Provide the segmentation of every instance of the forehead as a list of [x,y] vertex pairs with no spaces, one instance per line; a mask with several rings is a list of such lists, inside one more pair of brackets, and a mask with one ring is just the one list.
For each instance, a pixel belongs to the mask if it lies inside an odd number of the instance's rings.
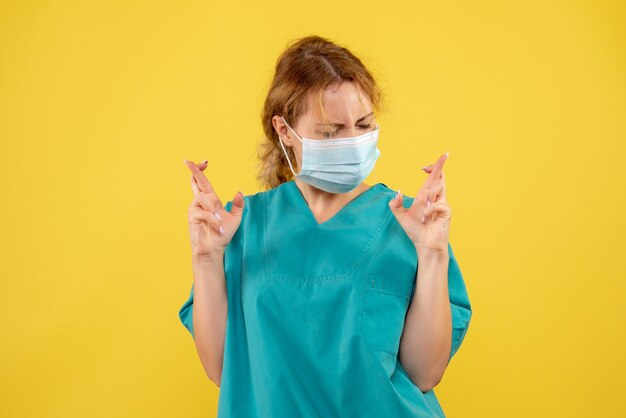
[[303,116],[310,120],[318,121],[339,122],[347,122],[355,121],[365,115],[372,111],[372,105],[368,96],[353,82],[346,81],[339,84],[332,85],[322,90],[309,95],[308,100],[307,112]]

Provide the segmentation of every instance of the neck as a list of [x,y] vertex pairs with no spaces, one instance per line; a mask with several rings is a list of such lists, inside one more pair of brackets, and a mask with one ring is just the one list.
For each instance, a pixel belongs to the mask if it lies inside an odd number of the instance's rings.
[[371,187],[371,186],[363,182],[354,189],[346,193],[330,193],[312,186],[296,177],[295,182],[298,188],[299,188],[312,211],[323,211],[335,207],[340,207]]

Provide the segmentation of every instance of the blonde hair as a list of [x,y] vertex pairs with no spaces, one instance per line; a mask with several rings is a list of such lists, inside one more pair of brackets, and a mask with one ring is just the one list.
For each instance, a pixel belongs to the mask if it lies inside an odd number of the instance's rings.
[[[354,81],[359,92],[363,91],[369,97],[375,112],[382,109],[382,94],[372,75],[358,58],[346,48],[338,45],[325,38],[315,35],[311,35],[297,40],[282,53],[277,60],[274,77],[268,92],[261,115],[265,139],[260,145],[258,152],[259,161],[257,179],[266,189],[271,189],[294,178],[279,142],[278,135],[272,124],[273,115],[282,115],[291,127],[295,127],[298,117],[307,112],[307,102],[312,95],[317,94],[321,111],[325,118],[321,92],[327,87],[345,81]],[[296,165],[297,161],[292,147],[285,147],[292,164]]]

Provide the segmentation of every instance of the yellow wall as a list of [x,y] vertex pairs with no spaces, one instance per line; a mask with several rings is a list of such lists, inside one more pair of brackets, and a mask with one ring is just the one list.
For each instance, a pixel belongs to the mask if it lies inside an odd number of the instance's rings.
[[191,338],[176,316],[192,285],[186,210],[193,197],[183,159],[210,160],[206,173],[225,202],[240,189],[247,195],[261,190],[255,180],[256,148],[262,135],[259,114],[275,61],[289,40],[315,33],[349,46],[376,74],[387,96],[388,113],[379,116],[381,157],[368,182],[382,182],[413,196],[427,176],[418,169],[449,150],[446,173],[448,202],[454,212],[450,240],[464,275],[474,310],[470,331],[435,392],[449,417],[601,417],[623,414],[626,273],[624,264],[626,109],[626,8],[621,1],[544,1],[506,2],[480,0],[469,2],[407,2],[404,8],[386,2],[181,2],[5,1],[0,4],[0,85],[1,277],[0,417],[208,417],[216,412],[218,389],[204,375]]

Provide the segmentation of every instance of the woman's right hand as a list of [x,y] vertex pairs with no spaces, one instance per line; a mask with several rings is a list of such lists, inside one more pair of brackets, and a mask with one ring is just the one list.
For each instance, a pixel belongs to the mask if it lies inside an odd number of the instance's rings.
[[185,163],[191,172],[191,185],[195,196],[188,210],[188,218],[192,255],[201,257],[221,254],[229,243],[240,225],[245,202],[243,194],[239,192],[235,195],[230,212],[226,211],[210,183],[202,171],[207,167],[207,163],[203,162],[197,165],[192,161],[185,159]]

